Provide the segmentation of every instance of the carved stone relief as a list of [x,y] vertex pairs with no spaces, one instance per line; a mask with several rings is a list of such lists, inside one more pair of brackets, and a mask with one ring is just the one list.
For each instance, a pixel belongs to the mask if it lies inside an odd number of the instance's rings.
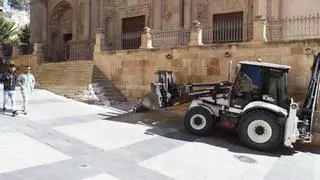
[[164,20],[169,21],[172,16],[173,10],[171,7],[171,3],[169,2],[172,0],[164,0],[163,13],[163,19],[166,19]]
[[105,14],[105,18],[109,18],[111,20],[115,19],[116,13],[115,9],[113,8],[107,8],[109,9],[105,9],[104,16]]
[[138,0],[127,0],[127,6],[133,6],[138,5]]
[[116,2],[116,6],[119,7],[123,7],[127,6],[127,0],[115,0]]
[[209,17],[208,14],[208,4],[206,3],[197,3],[196,6],[196,17],[198,21],[207,21],[205,20]]
[[217,13],[221,13],[237,11],[245,10],[246,8],[244,1],[248,1],[246,0],[208,0],[208,7],[210,8],[210,12],[214,13],[213,14]]
[[228,3],[226,5],[227,9],[236,9],[241,8],[241,4],[240,0],[228,0],[226,2]]
[[115,6],[115,0],[107,0],[105,4],[104,3],[104,8],[113,7]]
[[149,15],[150,9],[148,6],[130,6],[132,7],[128,7],[123,10],[123,13],[125,13],[121,16],[127,17],[131,17],[138,16],[143,14],[145,15]]
[[212,11],[217,12],[215,11],[220,11],[225,9],[225,2],[227,1],[223,0],[208,0],[208,5]]
[[150,5],[151,4],[151,0],[138,0],[138,5]]
[[82,1],[79,6],[79,11],[78,15],[79,13],[78,20],[78,35],[81,36],[84,34],[84,20],[85,14],[84,5]]

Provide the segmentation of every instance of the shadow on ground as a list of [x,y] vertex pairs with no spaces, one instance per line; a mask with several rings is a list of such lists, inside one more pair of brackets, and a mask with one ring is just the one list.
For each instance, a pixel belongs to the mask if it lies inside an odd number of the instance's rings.
[[[178,140],[189,142],[196,142],[205,143],[214,146],[224,148],[231,152],[238,153],[260,155],[275,157],[286,156],[291,156],[300,151],[313,153],[320,154],[320,150],[302,145],[297,145],[294,150],[289,148],[281,147],[273,151],[269,152],[263,152],[250,149],[243,146],[239,140],[237,136],[236,132],[216,127],[214,127],[212,132],[209,136],[205,137],[200,137],[192,135],[185,130],[183,122],[183,116],[173,113],[169,111],[151,111],[144,113],[130,113],[115,117],[110,117],[111,114],[99,114],[105,116],[104,120],[111,121],[134,124],[142,124],[151,128],[144,133],[152,135],[154,134],[168,138]],[[167,129],[171,129],[173,128],[179,130],[171,133],[162,133]]]

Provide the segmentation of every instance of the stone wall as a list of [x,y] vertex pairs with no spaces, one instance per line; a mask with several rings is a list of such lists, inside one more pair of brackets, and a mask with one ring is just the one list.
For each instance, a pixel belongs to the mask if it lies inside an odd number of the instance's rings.
[[21,73],[25,65],[30,65],[32,68],[32,72],[35,76],[37,85],[43,88],[59,88],[68,89],[66,88],[73,89],[78,89],[80,88],[85,89],[88,84],[91,83],[93,65],[92,61],[87,60],[71,61],[62,62],[46,63],[38,64],[37,57],[32,55],[26,56],[20,56],[14,59],[13,60]]
[[319,11],[320,1],[316,0],[308,0],[308,3],[304,3],[304,1],[298,0],[283,0],[281,10],[282,16],[285,17],[304,16],[315,15],[320,12]]
[[[227,80],[229,60],[234,60],[234,65],[240,60],[255,60],[261,57],[264,62],[269,62],[293,66],[289,76],[289,93],[300,99],[304,96],[309,80],[310,70],[313,60],[313,55],[308,55],[307,48],[318,50],[320,47],[320,43],[313,41],[299,41],[301,42],[273,43],[248,43],[221,45],[209,45],[194,47],[166,48],[158,49],[132,50],[127,50],[112,52],[95,53],[94,62],[114,83],[125,95],[131,98],[137,98],[142,96],[150,90],[150,83],[156,80],[154,73],[157,69],[166,69],[171,70],[175,73],[177,82],[181,83],[196,82],[215,82]],[[227,57],[225,52],[229,52],[231,56]]]
[[35,68],[34,69],[35,75],[37,79],[39,85],[43,87],[45,86],[49,86],[65,87],[69,88],[74,87],[81,87],[85,88],[90,82],[91,84],[92,70],[93,66],[92,61],[84,60],[82,61],[74,61],[54,63],[45,63],[40,65]]
[[24,66],[29,65],[32,67],[34,67],[38,66],[38,61],[39,63],[37,56],[31,55],[25,55],[23,56],[18,56],[14,57],[14,59],[13,60],[18,69],[18,71],[23,71]]

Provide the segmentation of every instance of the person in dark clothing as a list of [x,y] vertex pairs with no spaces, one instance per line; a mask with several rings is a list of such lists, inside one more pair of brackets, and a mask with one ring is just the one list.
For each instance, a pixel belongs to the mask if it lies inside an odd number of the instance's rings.
[[16,73],[16,69],[14,64],[10,64],[9,67],[9,71],[5,72],[3,76],[1,78],[1,82],[3,82],[4,89],[3,96],[3,111],[6,111],[6,105],[9,99],[10,99],[11,102],[12,112],[13,115],[17,115],[17,111],[15,105],[15,87],[16,89],[18,75]]

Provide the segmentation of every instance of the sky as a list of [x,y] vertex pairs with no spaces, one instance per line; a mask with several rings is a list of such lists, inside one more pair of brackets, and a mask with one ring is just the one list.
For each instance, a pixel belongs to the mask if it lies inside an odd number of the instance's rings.
[[3,13],[2,11],[1,16],[4,16],[6,20],[12,21],[16,23],[16,27],[21,27],[25,26],[25,25],[30,23],[30,13],[27,11],[22,11],[13,9],[12,10],[8,4],[8,0],[4,0],[3,9]]

